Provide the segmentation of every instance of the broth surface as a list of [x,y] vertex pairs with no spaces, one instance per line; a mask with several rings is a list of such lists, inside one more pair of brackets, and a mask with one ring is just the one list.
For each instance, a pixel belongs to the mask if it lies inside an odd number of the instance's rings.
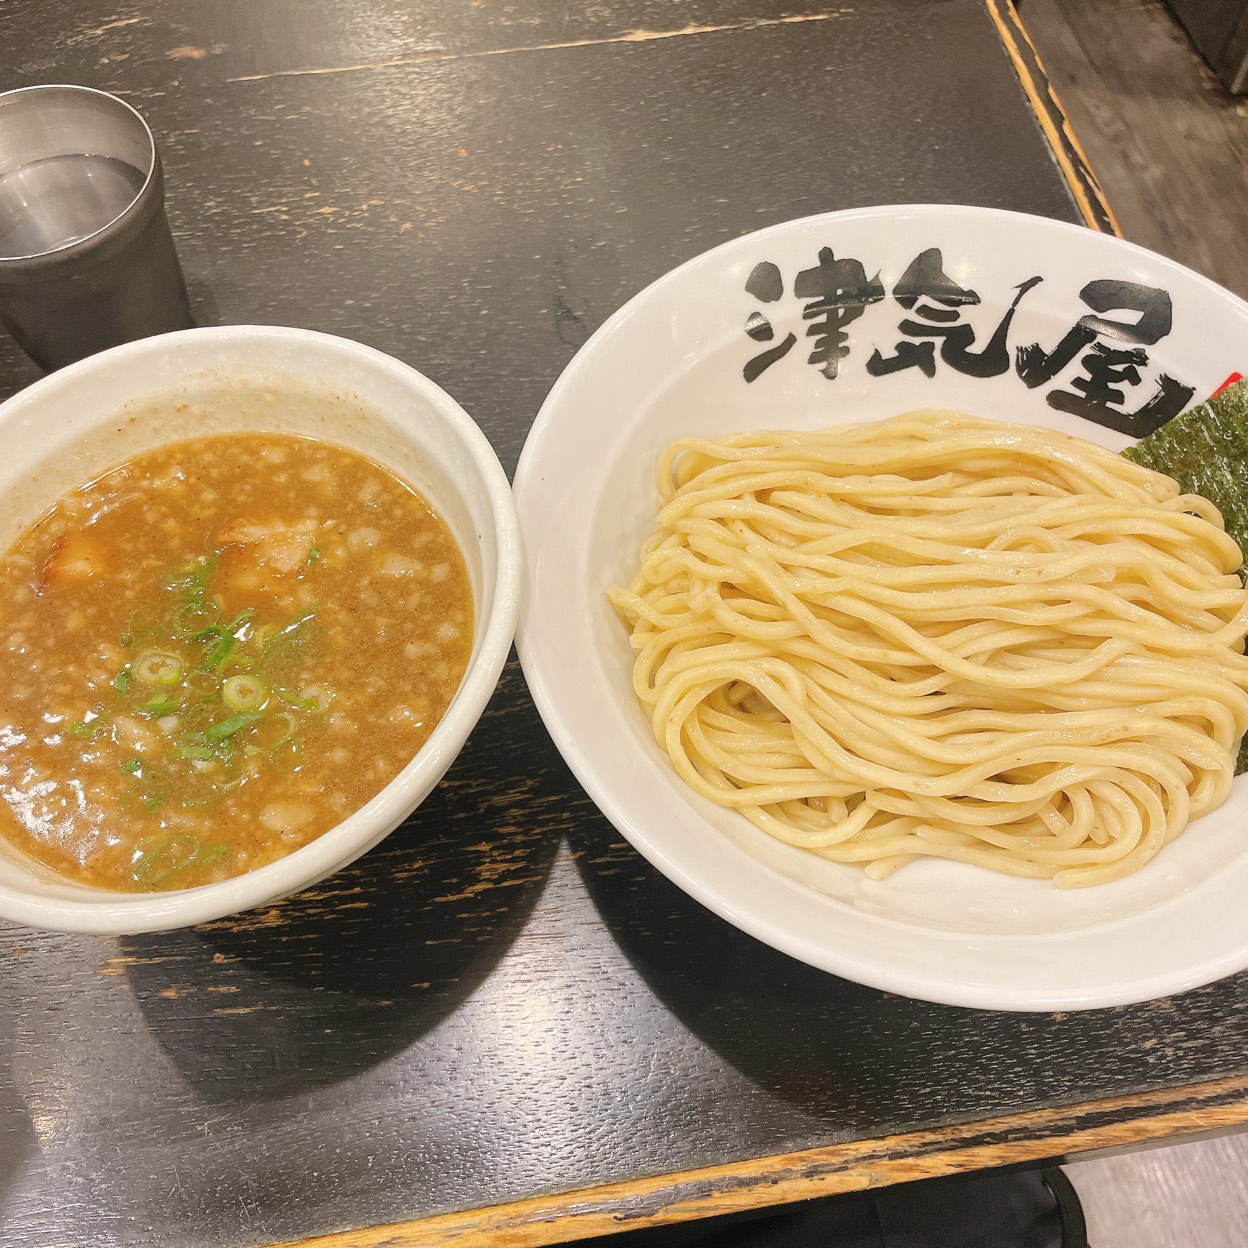
[[88,885],[129,891],[184,888],[224,879],[266,864],[313,840],[370,799],[410,761],[446,711],[465,670],[472,645],[474,611],[467,569],[449,528],[414,490],[371,460],[326,442],[275,434],[237,434],[188,440],[137,457],[63,497],[4,557],[0,577],[0,833],[55,870]]

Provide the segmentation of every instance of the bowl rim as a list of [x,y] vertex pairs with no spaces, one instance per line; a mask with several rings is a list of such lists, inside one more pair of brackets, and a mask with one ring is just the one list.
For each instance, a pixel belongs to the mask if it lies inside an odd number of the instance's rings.
[[143,360],[207,343],[240,344],[303,343],[333,359],[350,360],[398,382],[439,412],[467,451],[487,501],[496,551],[496,569],[491,585],[493,607],[453,701],[421,749],[396,776],[365,803],[313,841],[274,862],[226,880],[181,891],[127,894],[101,890],[78,897],[37,896],[0,882],[0,917],[44,930],[102,935],[117,935],[182,928],[251,909],[309,887],[375,846],[408,816],[444,774],[476,724],[496,686],[511,647],[520,607],[523,578],[523,551],[518,514],[505,470],[484,432],[452,396],[419,370],[376,348],[322,331],[271,325],[234,325],[192,328],[127,343],[86,358],[37,380],[0,404],[0,428],[48,396],[73,390],[101,372],[130,369],[141,379]]

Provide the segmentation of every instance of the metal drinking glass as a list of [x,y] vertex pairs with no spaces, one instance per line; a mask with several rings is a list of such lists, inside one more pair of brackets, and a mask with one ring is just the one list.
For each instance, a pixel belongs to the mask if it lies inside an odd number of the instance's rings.
[[153,134],[138,112],[118,97],[87,87],[48,84],[0,93],[0,319],[21,347],[44,369],[54,369],[121,342],[192,326],[187,293],[165,213],[163,173]]

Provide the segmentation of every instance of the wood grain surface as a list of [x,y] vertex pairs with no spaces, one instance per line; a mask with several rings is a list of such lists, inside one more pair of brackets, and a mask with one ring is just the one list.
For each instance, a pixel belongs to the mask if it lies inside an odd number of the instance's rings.
[[[613,1235],[646,1226],[665,1226],[749,1210],[978,1170],[1051,1160],[1052,1141],[1062,1139],[1073,1150],[1114,1148],[1243,1124],[1248,1118],[1248,1082],[1236,1078],[1182,1091],[1107,1100],[1093,1110],[1041,1111],[930,1132],[918,1132],[873,1142],[823,1147],[762,1159],[752,1167],[722,1166],[400,1224],[307,1239],[279,1248],[421,1248],[428,1244],[457,1245],[497,1244],[523,1248]],[[1148,1238],[1135,1241],[1155,1248]],[[1142,1237],[1148,1224],[1136,1225]]]
[[1037,49],[1012,0],[985,0],[1026,94],[1087,225],[1096,230],[1122,235],[1109,203],[1041,60]]
[[[1193,1128],[1192,1114],[1240,1114],[1246,977],[1151,1005],[1074,1015],[1022,1016],[960,1010],[896,998],[816,972],[753,941],[690,901],[623,845],[571,777],[543,729],[513,662],[470,743],[434,795],[382,847],[314,890],[286,902],[185,932],[107,940],[0,927],[0,1233],[5,1246],[255,1245],[375,1227],[342,1244],[425,1243],[433,1231],[385,1226],[442,1217],[462,1242],[506,1242],[501,1225],[464,1230],[463,1211],[500,1206],[525,1209],[516,1244],[558,1240],[581,1192],[608,1190],[599,1228],[759,1203],[916,1173],[1060,1151],[1085,1129],[1132,1137]],[[10,0],[0,12],[6,84],[75,80],[124,94],[154,125],[165,161],[171,219],[200,323],[278,322],[348,334],[425,370],[474,414],[510,471],[544,394],[579,345],[626,298],[681,260],[759,226],[825,209],[900,201],[961,201],[1082,219],[981,0],[862,0],[841,6],[640,1],[582,6],[269,0],[260,5]],[[0,393],[33,381],[35,370],[7,343],[0,347]]]
[[1248,298],[1248,250],[1242,243],[1248,232],[1248,100],[1232,95],[1210,70],[1162,0],[1026,0],[1025,19],[1094,165],[1111,188],[1125,237],[1195,269],[1244,298]]

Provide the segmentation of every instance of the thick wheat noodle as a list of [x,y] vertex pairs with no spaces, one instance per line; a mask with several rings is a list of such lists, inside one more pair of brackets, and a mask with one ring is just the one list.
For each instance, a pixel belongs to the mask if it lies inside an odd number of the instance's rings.
[[933,411],[812,433],[766,432],[676,442],[660,457],[658,529],[642,548],[638,573],[610,598],[633,632],[635,688],[680,776],[704,798],[740,811],[771,836],[837,861],[861,864],[877,879],[916,857],[939,857],[1073,887],[1113,880],[1138,869],[1195,818],[1225,801],[1248,718],[1248,595],[1238,574],[1243,558],[1212,504],[1101,447],[1052,431]]

